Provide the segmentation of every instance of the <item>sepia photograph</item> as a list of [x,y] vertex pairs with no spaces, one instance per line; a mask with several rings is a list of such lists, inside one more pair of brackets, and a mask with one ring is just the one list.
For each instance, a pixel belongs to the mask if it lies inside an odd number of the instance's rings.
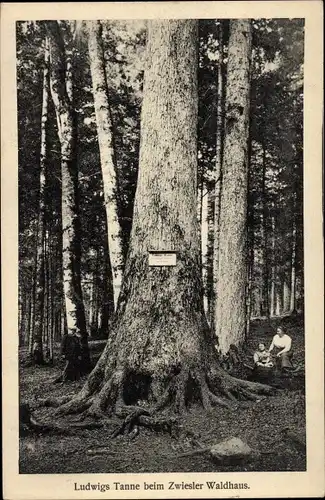
[[17,83],[19,167],[19,316],[20,364],[20,473],[205,471],[230,467],[239,470],[305,470],[304,321],[303,252],[303,96],[304,22],[300,19],[181,20],[141,21],[34,21],[17,23]]
[[[17,141],[17,319],[17,369],[18,401],[16,413],[19,443],[18,475],[73,475],[69,487],[75,498],[104,494],[138,498],[143,489],[147,494],[203,496],[241,495],[250,488],[249,473],[308,472],[306,417],[306,261],[306,202],[305,97],[306,19],[302,16],[145,17],[64,18],[16,18],[15,23],[15,113]],[[168,474],[164,482],[155,477],[142,482],[138,474]]]

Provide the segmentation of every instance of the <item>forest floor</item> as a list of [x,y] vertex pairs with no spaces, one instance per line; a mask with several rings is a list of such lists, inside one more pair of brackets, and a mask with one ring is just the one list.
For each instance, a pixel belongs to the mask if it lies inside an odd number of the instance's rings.
[[[245,403],[236,411],[221,407],[217,407],[207,414],[201,407],[191,407],[182,422],[182,430],[177,439],[165,433],[157,433],[141,428],[138,436],[131,440],[126,437],[111,438],[111,433],[122,421],[112,419],[109,424],[97,429],[78,429],[77,435],[56,435],[52,433],[46,433],[42,435],[30,435],[20,438],[20,458],[19,469],[21,474],[86,473],[123,473],[249,471],[306,471],[306,461],[305,454],[295,448],[292,443],[283,439],[280,431],[286,427],[304,439],[305,433],[305,408],[304,375],[283,381],[283,388],[277,394],[259,402],[250,401]],[[20,400],[29,403],[32,409],[37,406],[37,399],[73,394],[82,387],[84,380],[62,384],[54,384],[50,381],[62,371],[62,363],[58,363],[53,366],[28,367],[21,363],[20,374]],[[207,455],[178,456],[183,453],[198,448],[193,441],[193,435],[199,438],[200,443],[207,447],[234,436],[240,438],[253,449],[270,453],[249,463],[233,466],[217,466]],[[277,322],[254,321],[244,354],[245,363],[252,364],[252,354],[259,342],[264,342],[269,347]],[[304,334],[302,321],[287,319],[285,326],[293,340],[294,362],[304,361]],[[38,420],[46,419],[53,410],[46,408],[37,408],[33,413]],[[104,344],[90,341],[93,359],[97,357]],[[101,455],[92,455],[89,451],[103,446],[107,447],[106,453]]]

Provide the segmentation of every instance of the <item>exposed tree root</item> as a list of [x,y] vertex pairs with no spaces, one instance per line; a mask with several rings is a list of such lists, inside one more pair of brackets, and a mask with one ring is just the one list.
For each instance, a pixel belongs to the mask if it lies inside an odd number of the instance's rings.
[[[139,417],[142,415],[149,415],[149,412],[147,410],[140,408],[132,408],[130,412],[125,418],[121,426],[119,426],[112,434],[112,438],[116,437],[120,434],[125,434],[123,433],[129,434],[132,430],[135,425],[139,421]],[[122,417],[123,413],[124,412],[122,412],[117,415]],[[127,410],[127,407],[124,407],[124,410]]]
[[76,397],[65,403],[57,408],[55,412],[56,415],[65,415],[84,412],[92,404],[92,400],[91,398],[83,397]]
[[212,404],[222,406],[232,410],[237,408],[237,405],[235,406],[229,403],[227,400],[217,396],[209,390],[208,394]]
[[37,401],[37,406],[42,407],[40,406],[49,407],[60,407],[71,400],[71,396],[63,396],[61,397],[53,398],[39,399]]
[[[155,396],[143,406],[134,404],[125,399],[125,390],[130,382],[124,367],[115,370],[104,382],[100,382],[105,375],[105,370],[99,365],[90,376],[82,390],[73,399],[61,398],[55,402],[61,404],[56,411],[57,415],[79,414],[79,422],[89,417],[93,420],[104,420],[113,413],[124,421],[112,433],[112,438],[122,435],[136,437],[140,426],[159,432],[178,433],[182,415],[185,411],[189,402],[189,398],[195,393],[201,401],[203,408],[207,411],[211,411],[213,406],[222,406],[234,411],[242,401],[259,401],[264,397],[275,392],[274,388],[263,384],[235,378],[219,368],[214,368],[206,374],[202,368],[195,367],[192,371],[186,367],[170,377],[169,381],[165,382],[165,389],[160,391],[154,386],[155,382],[158,387],[160,382],[150,377],[150,382],[153,386],[151,394]],[[133,394],[134,400],[138,399],[137,394]],[[51,400],[52,406],[55,401]]]
[[74,434],[73,430],[69,428],[52,423],[47,423],[41,422],[35,418],[30,409],[28,403],[21,403],[19,410],[19,424],[20,436],[25,436],[31,434],[44,434],[49,433],[69,435]]

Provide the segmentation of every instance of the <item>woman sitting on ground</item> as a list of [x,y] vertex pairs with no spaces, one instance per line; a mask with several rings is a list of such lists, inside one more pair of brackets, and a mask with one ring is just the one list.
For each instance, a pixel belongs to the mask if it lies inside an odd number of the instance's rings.
[[269,368],[273,366],[273,364],[270,358],[271,358],[270,352],[266,350],[265,346],[263,343],[259,343],[258,348],[255,352],[254,355],[254,360],[255,366]]
[[276,364],[278,368],[285,370],[289,369],[289,370],[293,368],[291,361],[292,355],[293,354],[291,349],[292,341],[289,335],[287,335],[282,327],[278,327],[276,335],[274,336],[271,344],[269,348],[269,352],[272,352],[274,348],[278,351],[276,354]]

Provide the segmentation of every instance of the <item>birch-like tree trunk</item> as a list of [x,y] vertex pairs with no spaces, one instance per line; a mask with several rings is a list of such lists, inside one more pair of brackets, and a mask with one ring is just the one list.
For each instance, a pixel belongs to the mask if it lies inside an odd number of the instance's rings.
[[57,21],[47,21],[46,25],[50,43],[50,85],[52,99],[55,107],[58,124],[59,137],[61,146],[61,168],[62,198],[61,202],[62,220],[63,281],[66,317],[68,334],[76,333],[80,337],[82,349],[83,365],[85,369],[90,365],[85,313],[81,284],[81,274],[80,263],[81,259],[80,248],[80,224],[78,212],[78,170],[76,150],[77,140],[76,117],[73,100],[73,89],[71,61],[71,54],[67,63],[64,39]]
[[215,174],[214,203],[214,236],[213,259],[213,290],[211,314],[212,322],[211,326],[215,332],[215,308],[217,293],[218,267],[219,255],[220,214],[221,191],[222,181],[222,161],[223,151],[224,129],[224,76],[223,53],[223,25],[221,21],[219,28],[219,32],[218,36],[219,42],[219,61],[217,73],[217,92],[216,123],[216,151]]
[[44,252],[45,230],[45,196],[47,160],[48,124],[48,112],[49,94],[50,90],[49,85],[49,43],[47,37],[45,41],[44,54],[43,89],[41,124],[41,141],[40,164],[39,204],[38,209],[37,240],[36,244],[35,287],[34,322],[33,347],[33,358],[36,363],[42,363],[44,359],[43,356],[43,340],[44,318],[45,294],[45,265]]
[[88,35],[88,43],[93,92],[97,127],[100,156],[104,191],[104,195],[108,233],[108,244],[113,283],[114,297],[114,303],[116,308],[122,282],[123,264],[122,242],[121,237],[122,233],[118,213],[119,187],[114,146],[114,136],[112,118],[109,100],[105,62],[102,38],[102,27],[100,21],[87,21]]
[[228,55],[225,123],[225,142],[222,168],[223,176],[221,194],[220,215],[219,254],[216,293],[215,326],[218,339],[221,354],[227,353],[231,344],[238,345],[245,340],[246,318],[247,249],[247,193],[248,171],[248,143],[249,119],[251,37],[251,25],[250,20],[231,20],[230,25],[230,33]]

